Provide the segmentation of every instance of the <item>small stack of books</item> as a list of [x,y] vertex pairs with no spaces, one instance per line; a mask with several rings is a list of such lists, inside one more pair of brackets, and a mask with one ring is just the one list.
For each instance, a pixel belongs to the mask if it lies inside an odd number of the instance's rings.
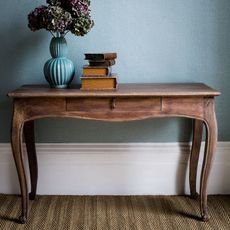
[[117,53],[86,53],[85,55],[85,59],[88,60],[89,64],[84,66],[83,69],[83,75],[81,78],[81,89],[86,90],[88,90],[117,89],[117,75],[113,73],[112,72],[112,67],[115,63],[115,59],[117,58]]

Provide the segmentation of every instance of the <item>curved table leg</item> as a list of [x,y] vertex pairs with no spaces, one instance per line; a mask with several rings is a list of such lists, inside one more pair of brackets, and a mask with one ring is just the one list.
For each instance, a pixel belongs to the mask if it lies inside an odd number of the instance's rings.
[[24,134],[27,151],[29,166],[30,172],[31,188],[31,192],[29,195],[30,200],[34,200],[36,196],[37,183],[38,173],[38,169],[36,151],[35,145],[34,130],[34,122],[32,119],[31,121],[27,121],[24,125]]
[[28,194],[27,183],[24,165],[22,153],[22,135],[23,127],[24,123],[22,114],[21,114],[16,111],[14,111],[11,134],[11,140],[12,150],[15,162],[19,180],[21,192],[22,200],[21,198],[22,211],[21,215],[18,220],[22,223],[25,223],[27,219],[28,211]]
[[212,162],[215,151],[217,140],[217,125],[215,112],[214,105],[214,100],[210,99],[207,99],[206,103],[205,118],[204,123],[205,121],[206,133],[206,139],[205,150],[202,169],[200,184],[200,196],[201,194],[200,201],[201,212],[202,220],[206,222],[209,218],[207,207],[207,189],[208,179],[210,172]]
[[198,197],[198,193],[196,191],[197,172],[197,169],[199,157],[200,149],[202,138],[203,122],[202,120],[194,119],[193,128],[193,137],[191,153],[190,159],[189,176],[189,181],[190,187],[191,197],[196,199]]

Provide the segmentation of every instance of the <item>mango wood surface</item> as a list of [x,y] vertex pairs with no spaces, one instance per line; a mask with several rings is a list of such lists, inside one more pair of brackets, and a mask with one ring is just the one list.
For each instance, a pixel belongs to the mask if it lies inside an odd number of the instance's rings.
[[[20,223],[25,223],[28,215],[28,199],[35,199],[37,184],[38,170],[34,138],[34,133],[33,120],[46,117],[71,117],[75,118],[99,120],[118,122],[160,117],[185,117],[194,119],[194,134],[190,162],[190,170],[189,175],[191,194],[193,197],[197,195],[196,188],[197,167],[202,136],[202,128],[204,123],[206,130],[206,144],[200,182],[200,199],[201,217],[204,221],[208,220],[207,199],[207,183],[217,140],[217,127],[214,104],[214,97],[221,93],[201,83],[194,83],[190,84],[120,84],[118,91],[81,91],[77,86],[70,89],[51,89],[43,85],[24,86],[8,94],[13,99],[14,109],[12,120],[12,127],[11,144],[20,184],[22,199],[22,212],[20,218]],[[23,130],[24,133],[28,156],[30,172],[31,186],[31,192],[28,196],[27,182],[22,154],[22,140]]]
[[86,97],[90,96],[97,97],[106,96],[104,97],[111,96],[117,96],[115,97],[124,96],[171,96],[217,96],[221,93],[213,89],[202,83],[180,83],[158,84],[154,83],[142,84],[136,84],[133,83],[129,84],[119,84],[118,90],[110,90],[94,91],[80,90],[80,85],[74,85],[68,89],[53,89],[46,85],[25,85],[7,94],[11,97],[63,97]]

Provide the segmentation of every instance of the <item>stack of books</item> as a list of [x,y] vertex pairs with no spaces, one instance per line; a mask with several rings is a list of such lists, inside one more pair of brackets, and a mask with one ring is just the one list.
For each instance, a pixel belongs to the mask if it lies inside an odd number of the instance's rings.
[[85,59],[88,60],[88,65],[83,66],[83,75],[81,78],[81,89],[86,90],[92,90],[111,89],[117,89],[118,84],[117,83],[117,75],[113,73],[112,72],[112,67],[115,63],[115,59],[117,58],[117,53],[86,53],[85,55]]

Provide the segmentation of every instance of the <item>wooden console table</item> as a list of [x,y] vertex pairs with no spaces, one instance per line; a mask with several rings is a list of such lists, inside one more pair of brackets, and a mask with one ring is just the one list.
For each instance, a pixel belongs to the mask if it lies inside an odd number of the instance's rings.
[[[207,183],[217,140],[217,125],[214,104],[214,97],[219,95],[220,93],[209,87],[203,84],[120,84],[118,91],[82,91],[78,88],[62,89],[51,89],[46,86],[38,85],[24,86],[8,94],[8,96],[13,98],[14,110],[12,120],[12,128],[11,141],[13,154],[19,179],[22,198],[22,212],[20,218],[20,223],[25,223],[28,215],[28,199],[35,200],[36,193],[38,172],[34,136],[34,120],[46,117],[68,117],[118,122],[161,117],[184,117],[194,119],[193,140],[190,161],[189,179],[191,194],[192,197],[197,197],[196,188],[197,167],[202,135],[202,128],[204,123],[206,130],[206,144],[200,181],[200,207],[202,220],[205,221],[209,219],[207,208]],[[24,165],[22,149],[23,132],[27,149],[30,173],[31,187],[31,193],[28,194],[27,182]]]

